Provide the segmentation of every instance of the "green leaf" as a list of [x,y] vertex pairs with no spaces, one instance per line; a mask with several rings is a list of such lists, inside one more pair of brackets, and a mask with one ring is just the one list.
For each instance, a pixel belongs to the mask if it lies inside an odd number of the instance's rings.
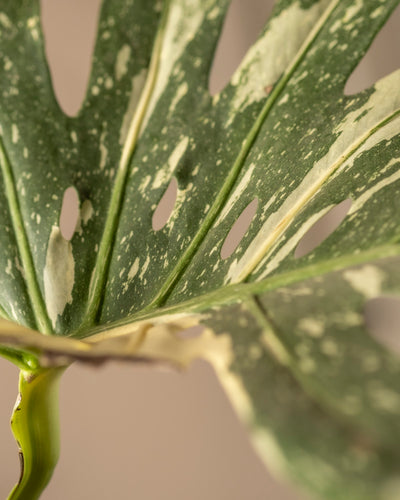
[[[104,0],[91,77],[84,105],[76,117],[65,117],[55,100],[44,55],[37,2],[22,0],[3,4],[0,15],[0,159],[2,178],[0,239],[4,247],[0,257],[1,352],[22,366],[61,367],[77,359],[97,363],[112,358],[165,362],[184,367],[198,356],[211,361],[265,461],[324,499],[394,500],[400,479],[400,390],[399,358],[370,336],[362,315],[368,300],[386,294],[399,296],[400,227],[397,221],[400,183],[400,70],[357,95],[344,96],[346,81],[399,1],[321,0],[278,0],[270,20],[225,89],[216,96],[209,96],[208,76],[229,0]],[[353,202],[345,220],[324,242],[303,257],[295,258],[295,249],[308,230],[332,208],[348,198]],[[63,193],[74,186],[80,198],[80,219],[71,241],[64,240],[59,225]],[[235,220],[256,199],[258,208],[250,227],[233,254],[223,259],[220,251]],[[165,227],[152,229],[152,216],[173,178],[177,184],[177,200]],[[179,329],[199,324],[207,327],[197,338],[183,339]]]

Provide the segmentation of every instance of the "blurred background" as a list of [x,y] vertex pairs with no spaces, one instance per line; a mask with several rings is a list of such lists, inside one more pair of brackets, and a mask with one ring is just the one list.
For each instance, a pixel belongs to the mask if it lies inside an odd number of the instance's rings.
[[[43,496],[44,500],[130,499],[161,500],[266,500],[308,500],[307,496],[272,478],[251,449],[246,433],[233,412],[211,368],[205,363],[197,362],[185,373],[114,363],[95,369],[75,364],[64,375],[61,387],[61,457],[52,482]],[[43,21],[51,70],[57,96],[64,110],[71,115],[76,113],[83,98],[88,77],[100,4],[100,0],[42,0]],[[268,18],[274,3],[270,0],[233,0],[216,54],[210,77],[210,92],[215,93],[223,87]],[[17,450],[9,428],[9,418],[17,393],[17,369],[0,358],[0,498],[5,498],[19,477],[19,464]],[[399,67],[400,13],[398,9],[348,82],[345,93],[354,93],[372,84],[378,79]],[[314,245],[337,226],[344,215],[337,212],[309,234],[304,244],[306,249]],[[389,314],[396,315],[396,303],[391,310],[387,304],[383,318],[387,330]],[[379,321],[370,320],[379,332]]]

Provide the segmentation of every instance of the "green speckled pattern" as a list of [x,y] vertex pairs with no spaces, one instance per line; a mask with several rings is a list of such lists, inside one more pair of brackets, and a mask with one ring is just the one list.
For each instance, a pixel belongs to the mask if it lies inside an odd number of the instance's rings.
[[[321,498],[340,500],[398,500],[400,487],[400,358],[370,336],[363,321],[366,301],[383,295],[400,296],[400,267],[400,69],[357,95],[344,96],[345,83],[400,0],[278,0],[264,29],[221,94],[209,95],[208,78],[229,0],[103,0],[90,83],[83,106],[76,118],[65,117],[55,100],[43,49],[37,0],[0,1],[0,157],[2,188],[0,192],[0,280],[0,315],[49,336],[0,330],[4,356],[17,360],[20,348],[55,366],[61,360],[135,357],[135,348],[128,344],[140,324],[194,317],[231,347],[214,365],[237,410],[251,430],[253,441],[265,461]],[[299,241],[324,214],[347,198],[352,206],[342,223],[324,242],[300,259],[293,256]],[[64,190],[73,185],[79,194],[81,213],[77,229],[70,242],[64,240],[58,226]],[[257,212],[234,254],[222,260],[220,252],[227,235],[242,211],[257,198]],[[152,229],[152,216],[172,179],[177,183],[177,199],[167,224],[157,232]],[[115,332],[123,332],[125,343],[113,340]],[[101,338],[97,352],[89,342]]]

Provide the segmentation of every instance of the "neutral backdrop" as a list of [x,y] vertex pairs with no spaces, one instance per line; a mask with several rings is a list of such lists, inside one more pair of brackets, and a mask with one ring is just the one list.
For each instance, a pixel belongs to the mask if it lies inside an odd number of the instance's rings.
[[[308,495],[301,495],[291,487],[273,480],[250,447],[246,434],[233,412],[210,367],[204,363],[196,362],[187,373],[181,374],[125,364],[111,363],[99,370],[75,364],[64,375],[61,387],[61,414],[62,448],[61,458],[53,480],[43,496],[44,500],[132,499],[143,500],[262,500],[306,500]],[[47,50],[57,95],[65,111],[70,114],[76,113],[85,91],[100,0],[42,0],[43,20],[47,43]],[[266,20],[272,4],[269,0],[234,0],[211,74],[210,91],[215,92],[223,86]],[[17,369],[0,358],[0,498],[5,498],[18,477],[19,467],[16,446],[9,430],[9,418],[17,390]],[[398,50],[387,50],[399,46],[399,11],[392,21],[392,30],[385,30],[349,82],[345,92],[351,93],[366,87],[382,76],[399,67]]]

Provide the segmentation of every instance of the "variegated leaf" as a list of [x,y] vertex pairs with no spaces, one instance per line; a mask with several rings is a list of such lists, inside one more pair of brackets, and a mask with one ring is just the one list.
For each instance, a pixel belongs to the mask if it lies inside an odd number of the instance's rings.
[[[4,1],[0,9],[0,159],[2,174],[0,238],[2,242],[0,303],[2,315],[0,341],[4,355],[23,367],[59,367],[76,359],[98,362],[111,358],[162,361],[184,366],[197,356],[213,363],[237,410],[252,431],[253,441],[265,461],[325,499],[396,500],[400,482],[400,366],[398,356],[377,342],[367,331],[363,314],[367,300],[387,294],[399,295],[400,226],[396,218],[400,196],[400,70],[357,95],[343,95],[346,81],[399,0],[278,0],[267,25],[224,90],[212,97],[208,89],[208,76],[229,0],[104,0],[90,81],[84,105],[76,117],[65,117],[54,98],[44,55],[37,0]],[[339,228],[310,253],[298,258],[295,252],[304,235],[325,213],[345,200],[351,200],[351,209]],[[71,242],[62,237],[59,220],[64,191],[71,186],[79,193],[80,218]],[[232,255],[220,254],[228,233],[247,206],[255,212],[251,225]],[[176,202],[163,227],[152,228],[152,217],[169,186],[177,191]],[[207,326],[198,338],[182,340],[178,329],[198,324]]]

